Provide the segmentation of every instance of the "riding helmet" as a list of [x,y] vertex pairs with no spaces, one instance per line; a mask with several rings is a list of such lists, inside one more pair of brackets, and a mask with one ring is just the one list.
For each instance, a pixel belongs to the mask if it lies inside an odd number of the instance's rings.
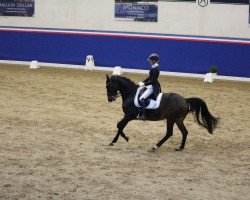
[[149,57],[148,60],[156,60],[154,61],[159,62],[160,58],[156,53],[152,53]]

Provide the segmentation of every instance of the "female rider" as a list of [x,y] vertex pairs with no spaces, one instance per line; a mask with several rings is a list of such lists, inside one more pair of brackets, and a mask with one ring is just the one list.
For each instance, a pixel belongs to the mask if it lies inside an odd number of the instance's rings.
[[149,56],[148,61],[150,62],[151,66],[151,68],[149,72],[149,77],[147,78],[142,82],[140,82],[138,83],[140,87],[145,86],[147,86],[147,90],[143,93],[139,99],[141,102],[142,115],[137,118],[141,120],[146,120],[145,111],[146,108],[145,103],[145,99],[149,97],[152,94],[154,94],[154,98],[156,99],[158,95],[161,91],[161,87],[160,84],[157,79],[158,79],[160,73],[159,68],[159,56],[155,53],[154,53]]

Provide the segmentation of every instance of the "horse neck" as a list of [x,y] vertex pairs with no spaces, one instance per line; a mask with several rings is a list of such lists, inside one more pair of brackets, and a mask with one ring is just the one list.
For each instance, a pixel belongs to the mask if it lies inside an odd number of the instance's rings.
[[132,82],[127,81],[125,80],[121,80],[119,83],[119,90],[123,100],[124,101],[128,98],[135,95],[136,91],[138,87],[137,85]]

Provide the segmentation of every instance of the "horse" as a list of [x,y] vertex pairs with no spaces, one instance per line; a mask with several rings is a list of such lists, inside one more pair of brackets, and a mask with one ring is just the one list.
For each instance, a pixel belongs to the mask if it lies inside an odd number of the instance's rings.
[[[207,129],[208,133],[212,134],[216,127],[218,123],[218,117],[215,117],[210,113],[206,104],[202,99],[198,98],[188,98],[186,99],[182,96],[176,93],[163,93],[161,101],[159,107],[156,109],[147,109],[146,112],[147,120],[152,121],[166,120],[167,124],[167,130],[165,136],[152,148],[152,152],[158,149],[173,135],[173,127],[175,123],[177,125],[182,134],[182,140],[179,148],[176,148],[176,151],[180,151],[184,150],[185,144],[187,138],[188,132],[184,124],[184,120],[188,114],[188,113],[192,113],[197,124]],[[118,129],[117,133],[109,145],[112,146],[118,141],[119,136],[123,137],[129,143],[129,137],[127,137],[123,131],[126,126],[131,120],[135,120],[138,118],[139,110],[134,104],[134,100],[137,90],[139,86],[129,79],[123,76],[114,75],[110,77],[106,74],[106,83],[107,97],[109,102],[114,102],[120,94],[122,98],[122,108],[124,113],[124,117],[116,124]]]

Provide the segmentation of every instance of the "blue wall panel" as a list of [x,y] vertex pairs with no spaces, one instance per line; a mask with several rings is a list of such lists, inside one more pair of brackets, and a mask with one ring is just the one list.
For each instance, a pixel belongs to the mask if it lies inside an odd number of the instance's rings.
[[198,41],[173,40],[149,38],[138,38],[110,36],[85,35],[69,34],[43,33],[6,31],[0,31],[0,60],[16,60],[25,61],[38,60],[41,62],[84,65],[86,55],[94,55],[96,65],[111,67],[118,65],[128,68],[143,69],[149,69],[147,58],[150,53],[155,52],[159,54],[161,58],[160,66],[162,71],[182,72],[193,73],[206,73],[212,65],[217,65],[220,71],[219,74],[223,75],[245,77],[250,77],[250,44],[225,43]]

